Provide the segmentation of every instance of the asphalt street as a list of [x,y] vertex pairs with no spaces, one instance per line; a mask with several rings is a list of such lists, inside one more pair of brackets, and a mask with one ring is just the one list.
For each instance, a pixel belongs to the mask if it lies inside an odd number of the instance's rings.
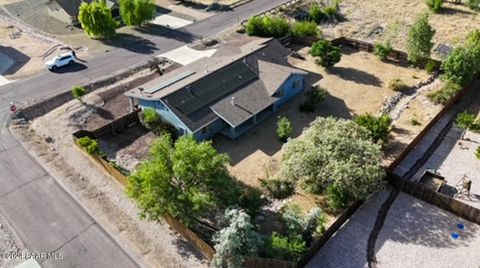
[[44,72],[30,78],[0,87],[0,214],[3,221],[8,223],[9,231],[14,232],[30,252],[38,253],[59,252],[63,253],[63,260],[40,260],[42,267],[135,267],[140,266],[126,250],[121,247],[87,212],[84,208],[69,195],[23,148],[8,131],[9,103],[14,102],[20,105],[47,98],[60,92],[69,90],[71,86],[86,83],[96,78],[107,75],[126,67],[137,64],[154,56],[222,31],[251,16],[286,2],[288,0],[256,0],[229,11],[220,13],[205,20],[194,23],[177,31],[172,31],[160,36],[153,35],[147,40],[140,42],[127,44],[123,47],[88,60],[81,68],[74,68],[61,73]]

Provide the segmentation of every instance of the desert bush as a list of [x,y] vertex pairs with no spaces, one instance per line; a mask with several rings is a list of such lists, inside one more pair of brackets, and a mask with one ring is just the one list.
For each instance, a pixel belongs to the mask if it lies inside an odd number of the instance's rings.
[[286,117],[278,117],[277,128],[276,132],[278,137],[282,142],[286,142],[291,135],[293,129],[291,121]]
[[337,18],[338,20],[340,8],[339,10],[339,8],[340,0],[332,0],[331,3],[325,6],[322,11],[328,18]]
[[374,55],[378,58],[383,61],[385,61],[391,53],[392,53],[393,49],[389,43],[384,44],[378,43],[374,45]]
[[480,146],[478,147],[477,148],[475,154],[478,160],[479,159],[480,161]]
[[178,137],[178,133],[175,127],[169,123],[163,120],[162,119],[155,109],[151,108],[145,108],[139,113],[140,121],[148,130],[152,131],[155,135],[160,136],[165,134],[169,134],[174,140]]
[[253,36],[268,37],[272,37],[279,38],[284,36],[288,34],[291,29],[290,25],[287,20],[281,17],[275,16],[265,16],[262,18],[255,16],[249,19],[246,26],[246,30],[247,34]]
[[445,0],[426,0],[426,3],[430,10],[431,10],[435,13],[437,13],[439,12],[444,1]]
[[341,56],[342,56],[340,47],[332,45],[329,41],[325,40],[321,40],[314,43],[309,51],[311,55],[318,58],[315,60],[316,64],[320,65],[326,68],[332,67],[341,60]]
[[292,33],[294,36],[301,37],[316,37],[321,34],[320,33],[315,22],[301,21],[303,22],[295,22],[292,27]]
[[314,3],[310,8],[309,13],[310,17],[315,23],[319,24],[323,21],[327,19],[327,17],[323,12],[320,6],[316,3]]
[[87,92],[85,88],[80,86],[76,86],[72,88],[71,92],[73,97],[76,99],[81,101],[82,98]]
[[407,90],[408,90],[409,87],[400,79],[396,78],[397,79],[393,79],[388,82],[387,87],[391,90],[401,92]]
[[345,191],[340,187],[338,187],[333,184],[328,186],[326,190],[328,203],[331,208],[335,210],[340,210],[346,208],[351,202],[351,198],[346,191]]
[[442,67],[444,74],[444,78],[452,81],[462,86],[466,85],[468,83],[473,80],[476,76],[480,74],[480,61],[478,60],[480,57],[480,29],[470,32],[465,43],[465,46],[456,48],[448,55],[447,59],[443,62]]
[[466,5],[471,9],[476,11],[480,11],[480,0],[466,0]]
[[255,188],[246,186],[244,185],[240,185],[238,186],[239,198],[239,206],[245,210],[249,215],[253,217],[256,216],[261,207],[266,203],[266,201],[262,196],[262,195],[261,191]]
[[451,81],[447,81],[443,87],[436,91],[432,92],[427,95],[431,101],[437,104],[442,104],[444,105],[461,90],[461,87],[457,84]]
[[412,118],[410,122],[412,124],[410,125],[417,126],[421,125],[421,123],[418,119],[414,118],[413,119]]
[[307,100],[303,103],[301,104],[299,108],[301,112],[314,112],[316,108],[317,103],[324,101],[327,96],[329,95],[328,91],[324,88],[317,85],[313,86],[312,86],[310,90],[306,92],[306,94]]
[[464,129],[468,129],[475,132],[480,132],[480,119],[476,119],[476,115],[471,113],[469,113],[466,111],[463,112],[458,114],[456,118],[455,124],[459,127]]
[[273,232],[266,242],[265,249],[267,257],[277,258],[285,260],[295,261],[299,259],[303,255],[306,250],[306,243],[298,237],[291,239],[280,235],[275,232]]
[[432,74],[438,71],[439,67],[440,67],[439,63],[433,60],[429,59],[426,64],[425,66],[425,70],[428,74]]
[[389,115],[385,115],[375,116],[368,113],[357,117],[354,121],[359,125],[366,128],[370,133],[373,142],[377,143],[378,141],[382,140],[383,142],[387,142],[390,133],[392,120]]
[[102,157],[106,155],[105,154],[100,148],[97,141],[98,140],[92,139],[91,138],[87,136],[79,139],[78,140],[79,145],[85,150],[88,154],[95,155]]
[[277,179],[273,178],[275,179],[260,180],[261,186],[261,187],[267,191],[268,195],[274,198],[279,199],[284,199],[289,197],[293,194],[295,190],[295,186],[293,182],[285,180],[279,179]]

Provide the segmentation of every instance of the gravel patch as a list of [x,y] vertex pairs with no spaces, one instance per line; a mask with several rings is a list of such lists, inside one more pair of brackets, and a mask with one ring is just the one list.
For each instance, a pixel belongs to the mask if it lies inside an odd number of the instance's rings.
[[11,258],[7,257],[12,255],[10,254],[24,254],[28,252],[27,250],[19,246],[12,237],[12,236],[6,229],[4,225],[0,223],[0,267],[13,267],[18,264],[25,260],[18,258]]

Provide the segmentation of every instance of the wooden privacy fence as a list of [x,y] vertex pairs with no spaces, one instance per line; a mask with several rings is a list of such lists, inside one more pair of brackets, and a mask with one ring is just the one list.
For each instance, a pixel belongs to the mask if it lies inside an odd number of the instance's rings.
[[421,184],[414,182],[409,181],[399,177],[393,174],[389,174],[389,183],[395,187],[399,188],[404,192],[412,196],[422,200],[426,202],[437,206],[458,216],[475,223],[480,224],[480,209],[479,209],[429,188]]
[[92,131],[93,137],[94,138],[96,139],[115,135],[120,132],[124,129],[129,127],[133,125],[134,124],[139,123],[139,118],[138,113],[141,111],[138,109],[132,112],[121,117],[99,128]]

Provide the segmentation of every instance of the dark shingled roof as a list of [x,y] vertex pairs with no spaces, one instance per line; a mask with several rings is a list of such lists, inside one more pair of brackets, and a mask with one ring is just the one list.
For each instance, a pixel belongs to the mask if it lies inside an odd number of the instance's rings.
[[[53,0],[55,1],[63,8],[68,15],[77,17],[76,16],[78,15],[79,11],[80,4],[83,2],[91,3],[94,0]],[[107,0],[107,5],[112,6],[116,4],[118,0],[109,0],[108,2]]]
[[[215,113],[228,123],[234,127],[238,126],[244,122],[274,103],[278,99],[269,95],[262,80],[258,80],[248,86],[215,104],[210,107]],[[233,106],[232,103],[232,97],[233,99]]]

